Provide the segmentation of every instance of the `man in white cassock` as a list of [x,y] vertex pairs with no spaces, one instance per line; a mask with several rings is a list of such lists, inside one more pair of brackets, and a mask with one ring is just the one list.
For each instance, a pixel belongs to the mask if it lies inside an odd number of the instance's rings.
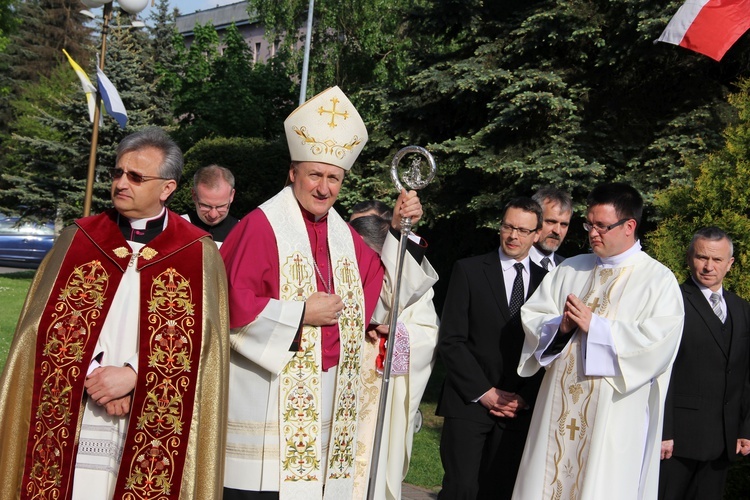
[[644,253],[637,237],[643,206],[641,195],[628,184],[612,183],[598,186],[589,195],[585,227],[593,253],[569,258],[548,275],[521,311],[526,337],[518,370],[521,376],[531,376],[543,367],[546,371],[538,397],[513,496],[517,500],[538,500],[544,498],[573,498],[584,500],[655,499],[657,494],[664,403],[671,370],[680,342],[684,316],[682,296],[674,276],[667,268]]
[[[230,285],[230,319],[232,352],[230,366],[230,398],[224,499],[278,498],[301,499],[331,498],[338,499],[359,498],[360,482],[368,480],[356,467],[357,458],[371,454],[370,430],[375,426],[376,412],[362,412],[362,397],[378,390],[364,376],[365,331],[371,323],[386,324],[390,296],[388,282],[394,282],[398,239],[391,234],[386,240],[381,259],[332,208],[346,174],[367,141],[367,128],[353,105],[338,87],[330,88],[310,99],[291,114],[284,122],[292,162],[289,171],[290,185],[242,219],[221,247]],[[400,305],[404,308],[427,292],[438,277],[415,245],[410,245],[404,267]],[[401,217],[419,218],[423,212],[415,192],[402,191],[394,210],[392,226],[399,229]]]

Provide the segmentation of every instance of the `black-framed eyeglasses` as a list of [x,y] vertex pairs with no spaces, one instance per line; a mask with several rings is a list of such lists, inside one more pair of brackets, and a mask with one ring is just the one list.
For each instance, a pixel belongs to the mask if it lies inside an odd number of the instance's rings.
[[593,224],[586,222],[583,223],[583,227],[586,232],[590,232],[593,228],[598,234],[602,235],[632,219],[633,218],[624,218],[610,225],[604,226],[600,224]]
[[229,209],[231,202],[218,206],[214,206],[202,203],[196,201],[196,205],[201,212],[205,212],[207,213],[214,210],[221,214],[226,213]]
[[120,168],[114,168],[110,170],[110,174],[113,180],[116,180],[120,178],[124,175],[126,175],[129,181],[135,184],[140,184],[143,182],[154,180],[170,180],[164,177],[154,176],[148,176],[140,174],[135,172],[129,171],[125,171]]
[[516,227],[508,224],[502,223],[501,226],[501,232],[508,234],[512,234],[516,230],[520,236],[525,237],[529,236],[532,233],[536,231],[536,229],[531,229]]

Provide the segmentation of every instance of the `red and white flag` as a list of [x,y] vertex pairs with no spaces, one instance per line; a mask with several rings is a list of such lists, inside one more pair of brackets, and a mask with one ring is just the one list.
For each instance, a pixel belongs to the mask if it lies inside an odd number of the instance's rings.
[[727,51],[750,27],[750,0],[688,0],[670,21],[658,40],[664,42],[675,44],[705,55],[719,61]]

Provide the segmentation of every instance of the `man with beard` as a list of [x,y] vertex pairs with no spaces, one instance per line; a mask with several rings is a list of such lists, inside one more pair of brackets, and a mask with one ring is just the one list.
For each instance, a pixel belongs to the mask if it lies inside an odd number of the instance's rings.
[[543,214],[543,224],[538,239],[529,251],[529,256],[534,263],[549,271],[553,269],[565,259],[556,253],[563,241],[568,231],[572,213],[572,201],[570,195],[566,192],[553,187],[546,187],[538,190],[532,197],[542,208]]

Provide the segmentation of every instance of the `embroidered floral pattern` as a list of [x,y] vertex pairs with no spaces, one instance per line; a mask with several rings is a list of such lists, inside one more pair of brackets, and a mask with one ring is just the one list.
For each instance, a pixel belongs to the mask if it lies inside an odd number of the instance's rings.
[[32,418],[30,440],[31,450],[30,465],[24,487],[28,497],[57,498],[64,493],[65,474],[72,466],[64,463],[70,449],[74,446],[74,436],[70,431],[70,422],[77,418],[79,411],[77,398],[71,398],[73,389],[85,375],[82,365],[89,335],[101,313],[110,278],[100,261],[94,260],[79,267],[75,267],[62,288],[53,309],[53,317],[43,339],[41,362],[38,368],[42,380],[34,404],[36,409]]
[[[282,470],[288,473],[284,478],[285,481],[314,481],[319,479],[320,461],[320,444],[318,440],[320,433],[320,363],[315,348],[319,341],[320,332],[318,328],[305,326],[301,336],[299,350],[281,372],[280,381],[282,398],[281,403],[281,422],[284,447],[282,451],[281,462]],[[301,253],[296,252],[282,264],[280,270],[281,280],[280,297],[285,300],[296,300],[303,301],[315,291],[313,267]]]
[[133,498],[153,498],[169,494],[174,484],[174,463],[182,444],[182,436],[186,413],[190,415],[190,409],[185,407],[184,397],[187,392],[192,391],[190,374],[194,361],[198,355],[198,346],[194,345],[200,335],[195,330],[195,304],[190,282],[174,268],[170,267],[153,278],[148,301],[148,318],[150,335],[146,381],[146,397],[141,408],[133,414],[138,415],[135,435],[133,441],[140,448],[134,453],[124,487],[134,493]]
[[334,419],[331,433],[333,437],[330,450],[328,479],[348,478],[352,476],[355,456],[355,440],[357,432],[358,398],[360,379],[362,344],[364,328],[361,309],[364,299],[356,264],[344,257],[336,264],[334,273],[337,278],[337,289],[345,304],[339,321],[340,337],[342,348],[337,386]]
[[303,140],[303,144],[309,144],[311,147],[311,152],[315,155],[332,155],[338,159],[342,159],[347,153],[351,153],[351,151],[363,141],[355,135],[350,142],[340,145],[330,139],[324,141],[320,141],[308,134],[307,127],[302,127],[294,127],[293,130]]

